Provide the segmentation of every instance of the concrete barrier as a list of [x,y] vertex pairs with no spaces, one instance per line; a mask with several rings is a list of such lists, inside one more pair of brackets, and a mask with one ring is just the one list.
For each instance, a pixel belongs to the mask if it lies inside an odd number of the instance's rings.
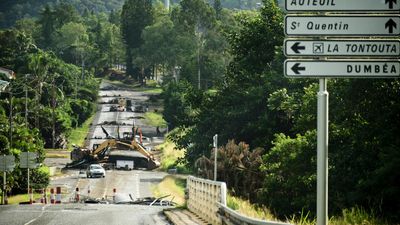
[[56,167],[49,167],[49,175],[52,176],[56,175],[57,171],[58,170],[60,170]]
[[218,225],[222,224],[222,220],[217,214],[220,208],[220,204],[226,206],[226,192],[227,194],[226,184],[223,182],[219,182],[203,179],[197,178],[190,175],[187,179],[187,185],[188,195],[187,206],[189,210],[197,215],[203,219],[214,225]]

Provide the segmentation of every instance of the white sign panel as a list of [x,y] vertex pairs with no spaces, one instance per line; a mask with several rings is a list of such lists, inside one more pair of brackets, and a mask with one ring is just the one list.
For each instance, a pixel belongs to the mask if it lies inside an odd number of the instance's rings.
[[286,35],[299,36],[396,36],[400,35],[400,16],[353,16],[349,15],[339,16],[307,16],[289,15],[285,17],[285,31]]
[[359,77],[368,78],[379,78],[400,77],[400,61],[347,61],[343,60],[331,61],[318,61],[296,60],[286,60],[284,68],[286,77],[313,77],[317,78],[328,77],[342,77],[355,78]]
[[400,9],[400,2],[397,0],[285,0],[285,9],[288,11],[373,11],[398,12]]
[[32,152],[21,152],[20,159],[20,167],[23,168],[36,168],[37,166],[37,154]]
[[284,47],[286,56],[356,56],[368,56],[375,57],[373,56],[400,57],[400,40],[313,40],[297,39],[293,40],[289,39],[285,39]]
[[13,170],[15,166],[15,157],[12,155],[1,155],[0,158],[0,171],[4,172],[8,172]]

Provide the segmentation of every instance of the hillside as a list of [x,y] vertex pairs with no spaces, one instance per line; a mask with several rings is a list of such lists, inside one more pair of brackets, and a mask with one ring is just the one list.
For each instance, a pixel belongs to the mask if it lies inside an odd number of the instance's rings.
[[[52,6],[62,2],[72,4],[81,14],[87,10],[97,12],[108,12],[121,9],[125,1],[125,0],[52,0],[0,0],[0,29],[14,26],[15,22],[20,19],[36,17],[44,7],[47,4]],[[223,8],[234,9],[254,9],[259,7],[262,0],[221,0],[221,4]],[[178,4],[180,0],[170,0],[171,4]],[[211,6],[214,4],[214,0],[206,0]],[[281,6],[284,0],[277,0]],[[164,0],[160,0],[158,1],[164,2]],[[153,0],[154,2],[158,0]]]
[[[41,10],[46,4],[54,5],[62,1],[56,0],[0,0],[0,28],[5,28],[13,26],[15,22],[20,19],[25,18],[35,17],[39,14]],[[86,10],[97,12],[109,12],[112,10],[117,10],[121,8],[125,0],[67,0],[61,2],[72,4],[81,14]]]

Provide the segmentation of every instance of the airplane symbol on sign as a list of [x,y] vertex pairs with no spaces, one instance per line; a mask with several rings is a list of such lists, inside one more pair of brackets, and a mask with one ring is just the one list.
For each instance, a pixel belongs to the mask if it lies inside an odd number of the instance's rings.
[[322,43],[313,43],[313,52],[316,53],[324,53],[324,44]]

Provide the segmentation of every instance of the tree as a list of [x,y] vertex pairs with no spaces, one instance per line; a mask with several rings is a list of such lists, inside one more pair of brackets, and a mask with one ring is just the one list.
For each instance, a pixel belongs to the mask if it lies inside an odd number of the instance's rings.
[[84,55],[87,51],[88,45],[88,36],[86,28],[82,23],[69,22],[58,29],[56,34],[54,38],[56,44],[56,48],[67,62],[76,63],[82,60],[83,60]]
[[172,13],[172,17],[175,24],[181,27],[185,32],[189,32],[191,34],[195,34],[195,32],[205,32],[210,29],[214,26],[216,21],[215,12],[211,6],[203,0],[184,0],[179,3],[181,7],[179,9],[175,9]]
[[53,12],[49,5],[46,5],[45,7],[40,14],[38,22],[41,26],[41,34],[42,39],[41,42],[41,46],[48,48],[51,46],[52,42],[52,35],[56,28],[55,27],[55,20]]
[[34,40],[40,37],[40,28],[35,19],[29,18],[25,18],[17,21],[16,20],[15,28],[20,31],[26,34],[27,36],[35,38],[34,39]]
[[1,51],[0,60],[0,66],[8,68],[18,72],[19,67],[23,66],[24,62],[24,58],[27,53],[35,51],[35,47],[32,43],[32,39],[20,31],[14,30],[5,30],[0,32],[0,53]]
[[216,18],[219,19],[221,18],[221,13],[222,9],[221,0],[214,0],[214,4],[213,6],[216,14]]
[[141,36],[143,31],[145,27],[151,24],[153,20],[153,11],[152,4],[150,0],[127,0],[123,6],[121,16],[121,26],[122,36],[127,47],[126,52],[127,74],[134,76],[135,79],[142,82],[142,77],[141,73],[135,73],[133,63],[134,52],[142,45],[143,41]]
[[[222,81],[216,88],[216,92],[205,94],[199,104],[191,103],[198,107],[193,124],[183,124],[182,126],[191,128],[185,135],[177,136],[178,148],[185,148],[188,152],[186,158],[190,165],[205,152],[207,157],[212,144],[203,140],[211,140],[214,134],[218,133],[221,144],[231,139],[247,142],[252,150],[259,146],[269,150],[275,133],[286,132],[291,128],[287,126],[287,119],[283,123],[275,112],[267,110],[268,96],[278,89],[288,85],[280,73],[274,71],[274,67],[265,65],[274,65],[274,61],[280,58],[274,46],[279,46],[283,37],[281,24],[282,14],[272,0],[261,12],[269,17],[256,14],[240,14],[238,18],[241,23],[240,29],[231,33],[228,39],[233,55],[233,59],[228,68],[228,72],[223,76]],[[210,44],[210,48],[215,45]]]

